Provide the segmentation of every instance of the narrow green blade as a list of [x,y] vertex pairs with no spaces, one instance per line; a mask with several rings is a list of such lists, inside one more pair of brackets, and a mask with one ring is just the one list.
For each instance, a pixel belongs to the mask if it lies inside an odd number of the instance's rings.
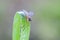
[[12,40],[29,40],[30,30],[30,25],[29,21],[27,21],[26,17],[22,15],[17,12],[14,17],[13,27],[12,36]]

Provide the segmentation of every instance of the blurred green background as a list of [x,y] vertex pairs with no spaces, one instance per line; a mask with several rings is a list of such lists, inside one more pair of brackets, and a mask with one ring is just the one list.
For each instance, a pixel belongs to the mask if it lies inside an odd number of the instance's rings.
[[13,18],[16,11],[23,9],[30,11],[33,11],[34,13],[34,15],[32,19],[31,26],[30,40],[60,40],[60,0],[0,0],[0,40],[12,40],[12,30]]

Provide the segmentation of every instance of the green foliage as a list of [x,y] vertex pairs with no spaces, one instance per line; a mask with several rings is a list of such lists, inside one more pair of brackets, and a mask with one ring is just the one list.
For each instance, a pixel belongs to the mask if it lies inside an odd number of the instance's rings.
[[30,25],[29,21],[27,21],[26,17],[18,13],[16,13],[14,17],[13,28],[12,36],[12,40],[29,40],[30,30]]

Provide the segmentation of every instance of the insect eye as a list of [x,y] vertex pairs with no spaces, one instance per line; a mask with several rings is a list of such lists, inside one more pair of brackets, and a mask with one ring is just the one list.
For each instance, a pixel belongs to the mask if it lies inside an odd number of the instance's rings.
[[30,17],[28,20],[31,21],[32,21]]

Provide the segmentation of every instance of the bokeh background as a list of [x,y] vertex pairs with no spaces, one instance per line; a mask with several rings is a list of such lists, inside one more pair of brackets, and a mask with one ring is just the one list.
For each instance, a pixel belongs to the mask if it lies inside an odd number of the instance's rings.
[[33,11],[34,13],[34,15],[32,19],[31,26],[30,40],[60,40],[60,0],[0,0],[0,40],[12,40],[12,29],[13,19],[15,12],[19,10],[24,9],[28,11]]

